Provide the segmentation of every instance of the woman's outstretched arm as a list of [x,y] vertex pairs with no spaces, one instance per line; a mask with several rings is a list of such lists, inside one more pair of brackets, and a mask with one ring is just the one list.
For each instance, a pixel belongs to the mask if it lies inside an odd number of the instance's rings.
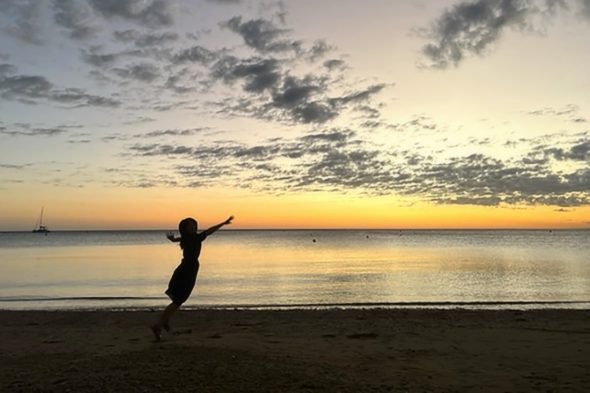
[[213,226],[202,232],[207,236],[208,236],[212,234],[218,230],[225,225],[231,224],[232,221],[234,217],[232,216],[231,216],[223,222],[219,224]]
[[176,238],[172,232],[168,232],[166,236],[171,242],[178,242],[182,239],[180,237]]

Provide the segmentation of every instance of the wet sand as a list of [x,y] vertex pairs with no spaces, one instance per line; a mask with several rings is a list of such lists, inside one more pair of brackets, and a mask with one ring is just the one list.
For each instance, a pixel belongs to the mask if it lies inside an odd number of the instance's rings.
[[576,310],[497,311],[437,310],[304,310],[274,311],[200,310],[179,312],[173,321],[173,332],[164,336],[162,342],[155,343],[148,327],[159,314],[149,311],[115,312],[99,311],[73,312],[0,311],[0,392],[56,391],[60,392],[343,392],[590,392],[590,311]]

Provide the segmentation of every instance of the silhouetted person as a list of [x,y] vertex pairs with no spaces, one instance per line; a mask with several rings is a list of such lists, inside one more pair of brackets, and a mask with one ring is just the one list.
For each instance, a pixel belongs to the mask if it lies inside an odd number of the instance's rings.
[[233,216],[230,216],[227,220],[204,231],[197,233],[198,224],[194,218],[186,218],[180,221],[179,226],[180,237],[176,237],[171,233],[167,233],[167,238],[173,242],[180,242],[180,246],[183,251],[183,258],[180,264],[174,271],[169,283],[168,288],[165,292],[172,301],[165,309],[157,323],[151,327],[154,335],[158,342],[161,338],[161,329],[170,330],[169,323],[170,318],[174,313],[189,297],[195,285],[199,266],[199,262],[198,258],[201,250],[201,243],[210,235],[217,231],[223,226],[231,223]]

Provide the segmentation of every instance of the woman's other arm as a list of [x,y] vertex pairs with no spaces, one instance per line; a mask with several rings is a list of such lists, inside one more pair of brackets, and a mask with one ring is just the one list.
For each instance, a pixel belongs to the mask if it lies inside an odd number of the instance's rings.
[[168,239],[172,242],[179,242],[181,238],[179,236],[178,238],[174,236],[175,235],[171,232],[168,232],[166,235],[167,239]]

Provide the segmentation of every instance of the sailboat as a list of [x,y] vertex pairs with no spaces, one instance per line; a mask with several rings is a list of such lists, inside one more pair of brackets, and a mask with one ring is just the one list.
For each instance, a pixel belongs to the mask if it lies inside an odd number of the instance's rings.
[[43,224],[43,219],[44,207],[42,207],[39,220],[38,225],[35,229],[32,230],[33,233],[44,233],[46,234],[50,232],[50,230],[44,225]]

